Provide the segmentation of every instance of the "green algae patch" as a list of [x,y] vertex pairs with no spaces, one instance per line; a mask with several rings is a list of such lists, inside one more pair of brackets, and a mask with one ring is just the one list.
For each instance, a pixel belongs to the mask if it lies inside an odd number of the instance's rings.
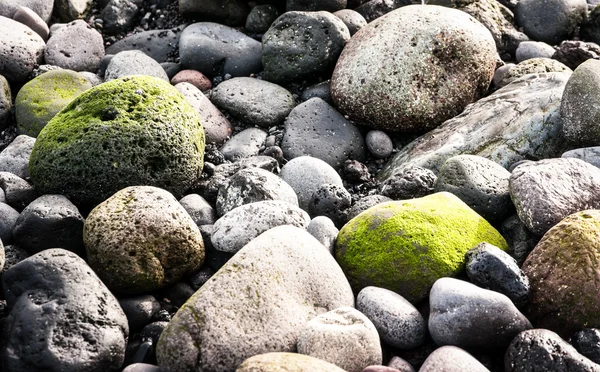
[[63,69],[47,72],[30,81],[21,88],[15,99],[15,112],[17,128],[19,134],[25,134],[33,137],[37,137],[39,133],[56,114],[66,106],[75,98],[82,93],[93,87],[92,84],[80,74],[74,71]]
[[39,134],[31,155],[29,166],[32,183],[41,194],[63,194],[84,209],[90,209],[121,189],[134,185],[148,185],[166,189],[178,199],[197,179],[202,171],[205,141],[203,128],[198,115],[180,93],[168,83],[157,78],[146,76],[129,76],[99,85],[81,94],[54,117]]
[[505,240],[488,222],[455,196],[445,191],[421,198],[383,203],[375,206],[363,212],[350,221],[341,229],[336,242],[336,257],[355,292],[359,292],[363,287],[376,286],[395,291],[411,302],[416,303],[425,298],[434,282],[441,277],[454,276],[464,268],[465,253],[479,243],[486,242],[507,250],[508,246]]

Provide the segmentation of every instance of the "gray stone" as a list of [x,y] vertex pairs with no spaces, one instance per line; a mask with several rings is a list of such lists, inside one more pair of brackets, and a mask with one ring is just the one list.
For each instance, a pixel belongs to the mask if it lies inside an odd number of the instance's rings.
[[393,144],[391,139],[385,132],[377,130],[373,130],[368,132],[365,138],[366,147],[373,156],[378,159],[384,159],[388,157],[392,154],[393,150]]
[[600,47],[598,44],[591,42],[587,43],[579,40],[564,40],[559,46],[552,58],[557,60],[564,64],[573,70],[577,68],[581,64],[589,59],[600,59]]
[[101,84],[104,82],[103,78],[99,77],[97,74],[86,71],[82,71],[78,73],[85,78],[92,86],[96,86]]
[[345,44],[350,38],[349,30],[341,20],[330,13],[325,11],[313,12],[307,12],[289,11],[280,16],[271,26],[262,39],[262,62],[264,67],[263,76],[266,80],[278,83],[286,83],[308,79],[328,73],[334,66]]
[[382,182],[379,187],[380,194],[395,200],[411,199],[425,196],[433,193],[437,177],[431,170],[417,166],[408,166],[393,174]]
[[567,151],[562,154],[561,157],[566,158],[574,158],[582,160],[595,166],[600,168],[600,146],[594,146],[596,147],[579,148]]
[[511,68],[515,66],[515,64],[513,63],[508,63],[496,69],[493,79],[493,83],[495,87],[499,88],[498,84],[502,81],[502,80],[508,73]]
[[507,372],[530,371],[551,371],[562,372],[577,371],[596,372],[600,371],[600,366],[594,363],[590,360],[577,352],[578,351],[555,333],[545,329],[533,329],[522,332],[512,341],[505,354],[504,361],[504,370]]
[[54,13],[61,22],[70,22],[78,19],[82,19],[87,17],[92,10],[93,0],[55,0],[54,9]]
[[166,73],[159,63],[142,52],[136,50],[119,52],[111,59],[106,69],[104,77],[106,81],[108,81],[131,75],[139,75],[139,74],[156,77],[164,80],[168,82],[170,81]]
[[303,101],[307,101],[310,99],[315,97],[320,98],[329,104],[333,106],[333,102],[330,93],[330,82],[331,81],[327,80],[322,82],[308,87],[302,92],[301,99]]
[[367,25],[367,22],[363,16],[359,13],[353,10],[349,9],[343,9],[336,11],[332,14],[342,20],[349,30],[351,37],[363,27]]
[[555,44],[569,37],[587,16],[587,4],[585,0],[550,0],[541,2],[537,0],[520,0],[515,9],[515,18],[516,22],[530,38],[551,44]]
[[496,87],[499,88],[503,87],[516,80],[528,74],[533,73],[562,72],[572,72],[571,69],[560,62],[549,58],[531,58],[523,61],[514,66],[502,76],[501,80],[495,83]]
[[318,358],[336,365],[349,372],[360,372],[368,365],[382,364],[382,351],[377,330],[371,321],[364,315],[352,307],[341,307],[325,313],[318,315],[305,324],[300,333],[297,345],[298,353]]
[[0,43],[0,75],[4,76],[9,82],[22,83],[26,82],[29,75],[37,65],[41,64],[43,59],[45,44],[43,39],[31,29],[25,25],[6,17],[0,16],[0,33],[2,35],[2,43]]
[[152,318],[161,308],[159,303],[153,295],[142,295],[141,296],[131,297],[120,299],[119,303],[127,318],[129,328],[131,332],[136,332],[140,330],[150,322]]
[[5,198],[5,202],[18,211],[21,211],[35,199],[37,198],[37,192],[29,183],[16,175],[9,172],[0,171],[0,188],[3,190]]
[[529,300],[530,287],[528,278],[521,270],[516,260],[507,253],[492,245],[484,242],[469,250],[466,255],[466,272],[471,282],[477,286],[495,291],[505,295],[519,308],[523,307]]
[[394,200],[386,196],[380,195],[370,195],[362,198],[355,202],[352,206],[348,211],[347,216],[348,220],[350,220],[369,208],[378,204]]
[[4,248],[4,255],[5,259],[4,266],[0,272],[3,273],[10,269],[13,266],[30,256],[30,255],[27,251],[22,248],[15,245],[6,245]]
[[76,71],[83,71],[96,72],[104,55],[104,45],[102,37],[100,33],[91,27],[83,20],[76,20],[68,24],[52,33],[46,47],[44,54],[46,63]]
[[183,68],[197,70],[209,77],[219,76],[229,74],[234,77],[239,76],[248,76],[253,73],[259,72],[262,68],[261,62],[262,48],[259,42],[232,28],[219,24],[206,22],[192,24],[184,29],[179,40],[179,52]]
[[217,220],[214,225],[214,229],[211,237],[211,241],[215,249],[222,252],[231,253],[236,253],[252,240],[264,232],[277,226],[290,225],[305,229],[308,225],[310,221],[310,217],[306,212],[295,206],[280,200],[267,200],[243,205],[229,212]]
[[43,21],[47,23],[50,19],[54,5],[54,0],[0,0],[0,15],[9,18],[13,18],[14,14],[17,12],[20,7],[27,7],[31,9],[42,18]]
[[236,372],[271,372],[277,370],[299,372],[346,372],[335,365],[314,357],[295,353],[281,352],[270,352],[253,356],[245,360],[236,370]]
[[333,167],[339,169],[347,159],[364,160],[366,151],[363,137],[358,128],[332,107],[320,98],[312,98],[293,109],[285,121],[284,134],[281,147],[286,158],[291,159],[301,156],[310,156],[321,159]]
[[520,219],[534,235],[541,236],[548,230],[564,218],[573,213],[587,209],[595,209],[600,208],[600,169],[579,159],[567,158],[554,158],[520,165],[512,172],[509,182],[510,194]]
[[[600,41],[600,8],[597,8],[598,3],[594,0],[590,0],[595,2],[592,9],[589,9],[590,11],[587,18],[583,23],[580,28],[580,35],[583,40],[596,43],[597,45]],[[590,3],[588,0],[588,5]]]
[[428,323],[429,334],[438,345],[452,345],[464,348],[498,349],[507,347],[513,338],[522,331],[532,328],[531,323],[514,305],[509,298],[500,293],[480,288],[468,282],[452,278],[441,278],[435,282],[429,295],[430,313]]
[[369,1],[361,1],[364,3],[354,9],[366,19],[367,23],[370,23],[376,19],[381,17],[386,14],[396,9],[401,5],[397,1],[393,0],[373,0]]
[[258,155],[261,147],[264,143],[268,133],[258,128],[251,128],[246,129],[239,133],[233,136],[230,140],[225,143],[221,149],[222,154],[224,155],[225,159],[232,161],[236,161],[241,159]]
[[505,219],[512,210],[512,206],[509,191],[509,178],[511,173],[500,165],[488,159],[479,156],[469,155],[458,155],[447,160],[440,170],[435,185],[435,192],[447,191],[457,196],[479,214],[492,224],[499,223]]
[[562,136],[562,122],[559,111],[562,92],[571,73],[528,74],[490,95],[469,106],[458,116],[445,122],[438,128],[418,138],[400,150],[386,165],[377,177],[384,180],[403,168],[415,165],[431,169],[434,173],[438,172],[447,159],[460,154],[469,154],[481,156],[497,162],[505,168],[519,160],[547,158],[560,155],[565,142]]
[[99,18],[103,20],[102,28],[104,33],[111,34],[117,34],[126,31],[134,25],[135,19],[139,13],[139,8],[143,1],[141,0],[110,0],[108,3],[100,13]]
[[515,213],[504,221],[501,225],[500,230],[503,236],[506,240],[510,248],[510,254],[517,262],[520,267],[527,257],[529,253],[533,250],[539,239],[531,234],[531,233],[519,218],[517,214]]
[[274,5],[268,4],[264,4],[262,5],[258,5],[252,8],[246,19],[245,28],[247,32],[262,34],[266,32],[274,21],[277,19],[280,14],[278,10]]
[[28,164],[32,149],[36,139],[25,135],[19,135],[12,141],[10,145],[0,152],[0,171],[5,172],[9,172],[19,177],[24,179],[29,177]]
[[9,372],[42,370],[47,369],[80,372],[102,372],[119,370],[124,360],[126,342],[129,332],[126,318],[116,299],[86,263],[74,253],[61,249],[49,249],[26,259],[11,268],[2,275],[2,287],[11,313],[3,320],[5,325],[2,350],[3,370]]
[[13,231],[15,226],[16,226],[19,215],[19,212],[18,212],[7,204],[0,202],[0,244],[8,245],[13,243]]
[[595,363],[600,365],[600,329],[594,328],[588,328],[574,334],[568,341],[576,348],[576,350],[580,353]]
[[423,363],[418,372],[437,372],[441,371],[446,372],[489,372],[489,370],[469,353],[458,347],[452,346],[442,346],[431,353]]
[[124,368],[122,372],[162,372],[162,369],[161,369],[157,366],[151,364],[143,363],[134,363]]
[[126,37],[120,40],[106,48],[106,54],[110,54],[115,55],[120,52],[130,50],[138,50],[143,52],[150,57],[154,59],[159,63],[166,62],[169,56],[178,51],[177,47],[180,35],[185,27],[181,26],[176,28],[165,30],[152,30],[140,32]]
[[232,127],[229,121],[198,88],[189,83],[183,82],[175,85],[175,88],[183,95],[200,117],[205,133],[206,139],[206,143],[213,143],[222,144],[228,139],[232,132]]
[[335,184],[323,184],[316,189],[312,195],[308,209],[309,214],[312,216],[317,216],[321,215],[329,217],[335,224],[339,228],[341,228],[347,220],[347,211],[352,203],[352,195],[346,190],[344,186]]
[[414,349],[422,345],[425,341],[427,334],[427,326],[423,317],[415,307],[403,297],[396,293],[387,289],[370,286],[362,289],[358,294],[356,302],[356,307],[372,321],[384,342],[393,347],[406,350]]
[[11,122],[12,115],[11,111],[13,106],[12,100],[12,96],[10,86],[7,80],[4,76],[0,75],[0,130],[4,130]]
[[[157,346],[158,365],[171,371],[211,370],[217,372],[232,371],[248,357],[271,351],[295,352],[300,332],[306,323],[317,315],[344,306],[353,306],[354,298],[349,283],[334,258],[307,231],[291,226],[280,226],[269,230],[250,242],[235,255],[203,286],[188,301],[173,318],[161,336]],[[231,327],[232,315],[236,320],[236,327]]]
[[232,26],[239,26],[243,25],[249,11],[247,3],[241,0],[204,0],[200,2],[196,0],[178,0],[180,14],[187,18],[196,19],[196,20],[217,22]]
[[307,231],[320,242],[321,242],[328,251],[333,254],[335,246],[335,242],[339,231],[331,219],[325,216],[317,216],[312,219],[307,227]]
[[211,91],[211,100],[216,106],[242,121],[249,126],[256,126],[267,128],[280,124],[285,119],[295,106],[295,102],[291,93],[283,87],[277,85],[266,81],[253,78],[241,77],[228,80],[223,82]]
[[276,175],[266,170],[259,168],[246,168],[239,171],[230,177],[227,184],[220,188],[217,196],[216,205],[216,212],[219,217],[242,205],[267,200],[280,200],[288,203],[294,206],[298,206],[298,199],[294,190],[284,181]]
[[30,28],[35,32],[45,41],[48,39],[49,34],[49,30],[48,26],[44,20],[35,12],[31,9],[24,6],[20,6],[13,16],[13,19],[28,26]]
[[[390,360],[387,366],[391,368],[393,368],[401,372],[416,372],[416,371],[409,362],[397,356],[393,356]],[[396,372],[394,371],[389,371],[390,372]],[[384,371],[384,372],[388,372],[388,371]]]
[[204,225],[212,225],[216,220],[216,215],[215,211],[211,205],[201,196],[197,194],[188,194],[178,201],[184,208],[192,218],[195,224],[199,226]]
[[516,61],[519,63],[529,59],[538,58],[552,58],[556,50],[551,46],[543,42],[531,41],[525,41],[520,43],[516,50],[516,55],[515,53]]
[[347,0],[286,0],[286,11],[307,11],[305,12],[323,11],[334,12],[346,8],[347,4]]
[[298,203],[301,209],[309,210],[311,199],[315,191],[323,184],[331,184],[343,186],[342,179],[332,167],[323,161],[319,159],[307,156],[302,156],[291,160],[282,167],[280,177],[292,187],[296,193],[298,198]]
[[84,251],[83,238],[84,219],[75,205],[62,195],[43,195],[29,204],[20,214],[13,232],[15,243],[32,254],[51,248],[62,248],[82,255]]

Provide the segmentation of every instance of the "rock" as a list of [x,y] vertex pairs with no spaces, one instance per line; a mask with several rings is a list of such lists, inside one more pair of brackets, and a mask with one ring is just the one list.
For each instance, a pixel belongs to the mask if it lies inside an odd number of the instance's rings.
[[61,69],[47,72],[30,81],[21,88],[16,96],[15,105],[15,115],[18,132],[32,137],[36,137],[49,121],[61,110],[80,94],[91,88],[92,84],[86,79],[75,71]]
[[36,191],[28,182],[13,174],[8,172],[0,172],[0,189],[2,189],[5,197],[5,202],[18,211],[21,211],[34,200],[38,196]]
[[0,272],[4,273],[13,266],[22,261],[30,256],[28,252],[21,248],[15,245],[5,245],[4,250],[5,257],[4,266]]
[[198,20],[218,22],[233,26],[243,25],[249,11],[247,4],[241,0],[226,0],[225,2],[221,0],[205,0],[201,3],[194,0],[179,0],[179,13],[184,17]]
[[41,17],[44,22],[49,22],[51,17],[54,4],[54,0],[0,0],[0,15],[9,18],[13,18],[14,14],[18,11],[20,7],[27,7],[33,10],[37,14]]
[[62,248],[82,255],[84,251],[83,236],[84,219],[75,205],[62,195],[44,195],[31,202],[20,214],[13,232],[16,244],[32,254],[51,248]]
[[550,228],[569,215],[582,210],[600,208],[600,200],[597,196],[600,191],[600,169],[578,159],[566,158],[559,158],[555,159],[547,159],[518,166],[511,175],[509,182],[510,194],[520,219],[534,235],[543,236]]
[[[178,311],[161,336],[157,346],[158,365],[174,371],[185,371],[200,368],[217,372],[233,370],[248,357],[271,351],[293,352],[304,324],[317,315],[343,306],[353,306],[354,299],[346,278],[331,255],[323,249],[320,243],[304,230],[290,226],[281,226],[269,230],[253,240],[235,255]],[[235,314],[237,327],[230,327],[231,318],[229,314]],[[249,363],[238,367],[243,371]],[[335,371],[335,367],[323,370]]]
[[[84,20],[76,20],[53,32],[52,33],[45,49],[44,56],[46,63],[75,71],[83,71],[96,72],[104,55],[104,48],[102,36],[99,32],[92,28]],[[88,1],[86,0],[74,0],[77,1]],[[58,2],[63,0],[55,0]]]
[[197,194],[188,194],[182,198],[179,202],[184,208],[192,218],[194,222],[197,226],[206,225],[212,225],[216,220],[216,214],[213,208],[204,198]]
[[153,296],[149,295],[140,295],[142,296],[130,297],[119,300],[119,304],[123,310],[127,318],[129,328],[132,332],[140,330],[150,322],[152,318],[160,309],[160,304]]
[[298,199],[294,190],[284,181],[276,175],[266,170],[258,168],[245,168],[231,176],[227,184],[220,188],[217,196],[216,205],[217,214],[221,216],[240,206],[251,203],[267,200],[280,200],[288,203],[294,206],[298,206]]
[[595,328],[588,328],[576,333],[569,339],[569,343],[575,347],[577,351],[583,355],[588,358],[593,362],[597,364],[600,362],[600,330]]
[[[261,70],[261,43],[232,28],[214,23],[206,22],[199,22],[186,27],[179,38],[179,52],[183,68],[200,71],[208,77],[221,76],[225,74],[229,74],[234,77],[239,76],[248,76]],[[203,2],[202,6],[207,5]]]
[[505,295],[513,302],[516,307],[523,307],[529,300],[530,287],[528,278],[521,270],[516,260],[507,253],[496,247],[487,243],[481,243],[466,253],[466,272],[471,282],[480,287],[498,292]]
[[184,27],[182,26],[167,30],[152,30],[140,32],[132,35],[127,36],[106,48],[106,54],[110,54],[115,55],[120,52],[130,50],[138,50],[142,51],[148,56],[160,63],[167,61],[168,57],[178,51],[177,47],[180,35]]
[[593,8],[590,13],[588,13],[587,19],[585,19],[580,28],[580,34],[583,40],[593,42],[597,44],[600,42],[600,8],[596,9],[598,4],[595,4]]
[[[6,245],[13,244],[13,231],[19,217],[19,212],[18,212],[7,204],[0,202],[0,244]],[[4,255],[2,252],[2,256]]]
[[423,317],[413,305],[401,296],[387,289],[370,286],[365,288],[360,291],[357,297],[356,304],[357,309],[364,314],[372,321],[384,342],[392,347],[406,350],[413,349],[422,345],[425,341],[427,334],[427,326]]
[[48,39],[49,34],[49,30],[48,26],[44,20],[37,13],[31,9],[25,6],[20,6],[17,10],[13,16],[13,19],[28,26],[30,28],[35,32],[45,41]]
[[298,353],[318,358],[338,366],[349,372],[361,372],[366,366],[382,363],[382,351],[377,330],[371,321],[364,315],[352,307],[341,307],[317,316],[309,321],[301,330],[297,345]]
[[29,75],[37,65],[42,63],[45,45],[44,41],[41,37],[28,27],[18,22],[6,17],[0,16],[0,32],[3,41],[0,45],[0,75],[4,76],[9,82],[19,83],[23,83],[27,81]]
[[419,372],[488,372],[489,370],[469,353],[456,346],[442,346],[429,355],[419,370]]
[[512,174],[500,165],[483,157],[471,155],[458,155],[447,160],[440,170],[435,185],[435,192],[447,191],[457,196],[479,214],[491,223],[496,224],[504,220],[512,210],[512,206],[509,191],[509,178]]
[[566,217],[548,231],[527,258],[521,269],[529,279],[531,287],[531,299],[527,309],[529,318],[536,327],[550,329],[565,337],[584,328],[600,327],[600,304],[596,299],[600,292],[600,287],[594,279],[598,270],[593,260],[598,258],[596,233],[600,225],[600,212],[595,210],[585,210]]
[[458,115],[468,104],[477,100],[487,89],[493,77],[496,61],[496,47],[490,32],[476,20],[462,11],[436,6],[408,5],[389,13],[366,26],[346,46],[338,61],[331,80],[332,97],[338,109],[355,120],[375,129],[410,132],[433,129],[446,120]]
[[508,72],[511,68],[515,66],[515,64],[513,63],[507,63],[502,66],[497,68],[494,75],[493,81],[493,85],[498,88],[500,88],[498,86],[502,80],[508,73]]
[[286,158],[291,159],[302,156],[310,156],[321,159],[333,167],[339,169],[347,159],[361,160],[365,159],[365,151],[364,140],[358,128],[332,107],[320,98],[313,98],[293,108],[285,122],[284,134],[281,147]]
[[393,144],[391,139],[385,132],[377,130],[373,130],[368,132],[365,138],[365,142],[368,150],[375,158],[380,159],[384,159],[388,157],[392,154],[393,150]]
[[[450,193],[443,192],[416,199],[383,203],[369,209],[353,219],[340,230],[336,245],[336,257],[356,293],[366,286],[376,286],[391,290],[399,294],[414,304],[425,298],[434,282],[441,277],[455,275],[464,268],[464,254],[475,245],[483,241],[507,249],[506,242],[494,228],[459,199]],[[390,235],[389,230],[395,233]]]
[[554,48],[546,43],[542,42],[530,41],[522,41],[516,50],[516,54],[515,56],[518,63],[531,59],[540,58],[552,58],[555,52]]
[[587,4],[585,0],[553,0],[542,3],[535,0],[522,0],[517,3],[515,10],[515,18],[516,22],[530,38],[550,44],[555,44],[569,37],[587,16]]
[[551,57],[566,65],[573,70],[588,59],[600,59],[600,46],[594,43],[587,43],[580,41],[565,40],[561,43],[553,57]]
[[134,25],[135,19],[139,13],[139,8],[142,4],[142,0],[110,0],[108,3],[100,13],[99,16],[103,21],[103,32],[110,34],[118,34],[126,31]]
[[352,196],[343,186],[334,184],[322,184],[312,195],[308,210],[308,211],[311,216],[325,216],[331,219],[337,227],[342,227],[347,220],[346,213],[352,202]]
[[509,298],[500,293],[480,288],[471,283],[452,278],[441,278],[436,281],[431,290],[429,299],[430,311],[428,325],[429,333],[437,345],[452,345],[464,348],[501,349],[507,347],[513,338],[521,332],[532,327],[529,321],[514,305]]
[[211,100],[216,106],[242,121],[248,125],[266,128],[280,124],[285,119],[295,106],[295,102],[291,93],[284,88],[269,82],[253,78],[241,77],[225,81],[212,90],[211,95]]
[[197,180],[203,167],[204,135],[199,117],[179,93],[166,82],[152,77],[136,76],[118,79],[95,87],[82,94],[51,120],[37,138],[30,160],[30,170],[32,182],[40,193],[61,193],[80,205],[91,208],[128,185],[149,185],[164,188],[179,198]]
[[54,14],[58,17],[61,22],[70,22],[74,20],[86,18],[90,13],[92,9],[93,4],[93,0],[55,0],[54,9]]
[[206,143],[213,143],[222,144],[228,139],[232,132],[232,127],[229,121],[198,88],[189,83],[183,83],[176,84],[175,88],[186,98],[186,100],[198,114],[200,116],[205,133]]
[[67,370],[75,372],[99,372],[119,370],[124,360],[126,340],[129,332],[126,318],[115,298],[85,262],[74,253],[61,249],[49,249],[26,259],[11,268],[2,275],[2,287],[11,313],[4,319],[4,331],[2,354],[4,371],[31,371],[51,368],[55,370]]
[[142,52],[133,50],[120,52],[111,59],[106,69],[105,76],[105,80],[108,81],[132,75],[141,75],[152,76],[169,82],[169,79],[166,73],[159,63]]
[[372,176],[369,171],[369,168],[365,164],[360,162],[356,160],[352,160],[348,159],[344,163],[342,171],[342,174],[344,174],[347,182],[352,183],[364,183],[372,181]]
[[[405,360],[397,356],[393,356],[390,360],[388,364],[388,367],[397,369],[398,370],[402,372],[416,372],[412,365]],[[385,372],[389,372],[387,371],[382,371]]]
[[286,0],[286,11],[303,11],[308,12],[323,11],[334,12],[346,8],[347,4],[347,0]]
[[29,172],[28,165],[31,152],[35,142],[35,138],[30,137],[26,135],[18,135],[0,154],[0,171],[5,172],[9,172],[19,177],[24,179],[29,177]]
[[411,166],[394,173],[380,184],[379,191],[383,196],[396,200],[409,199],[423,197],[433,193],[437,178],[435,174],[428,169],[417,166]]
[[275,20],[262,39],[262,62],[264,67],[263,76],[266,80],[276,83],[286,83],[314,78],[329,73],[333,68],[345,44],[350,38],[349,30],[341,20],[327,11],[311,12],[288,11]]
[[354,9],[366,19],[367,23],[370,23],[376,19],[381,17],[390,12],[398,8],[400,4],[394,0],[373,0],[369,1],[367,0],[362,4]]
[[506,239],[509,245],[511,256],[516,259],[519,266],[524,262],[528,254],[533,250],[539,239],[531,234],[531,233],[519,218],[517,214],[513,214],[503,222],[500,228],[501,233]]
[[415,165],[427,168],[437,173],[446,160],[456,155],[469,154],[481,156],[497,162],[505,168],[519,160],[547,158],[560,155],[565,140],[561,136],[562,121],[559,114],[560,100],[570,73],[531,74],[523,77],[470,106],[460,115],[443,123],[440,127],[418,138],[400,150],[386,165],[377,177],[383,180],[389,178],[392,174],[403,168]]
[[332,167],[323,161],[319,159],[307,156],[302,156],[293,159],[283,166],[281,170],[280,177],[294,189],[298,198],[298,205],[304,210],[309,210],[312,196],[316,190],[324,184],[331,184],[343,186],[342,179]]
[[504,370],[508,372],[525,371],[525,370],[536,371],[550,370],[559,372],[578,371],[584,371],[595,372],[600,371],[600,367],[579,353],[570,345],[555,333],[545,329],[533,329],[522,332],[512,341],[505,354],[504,363]]
[[381,195],[374,194],[376,195],[370,195],[360,199],[354,203],[347,213],[348,221],[359,215],[359,214],[372,207],[379,204],[386,202],[392,201],[394,199]]
[[270,372],[276,370],[280,370],[288,372],[346,372],[335,365],[314,357],[294,353],[280,352],[271,352],[254,356],[245,360],[236,370],[236,372]]
[[274,200],[267,200],[246,204],[232,210],[224,215],[215,222],[211,241],[215,249],[222,252],[231,253],[236,253],[252,240],[264,232],[278,226],[286,225],[290,225],[305,229],[308,225],[310,221],[309,215],[304,211],[284,201]]
[[121,190],[92,210],[86,220],[84,228],[84,240],[89,264],[110,289],[119,293],[133,295],[147,293],[179,281],[183,276],[199,269],[204,260],[204,244],[199,229],[186,211],[169,192],[155,187],[145,186],[132,186]]
[[221,149],[222,153],[226,160],[234,161],[258,155],[261,147],[264,143],[268,133],[258,128],[250,127],[242,131],[235,135],[228,141],[224,145]]
[[307,101],[312,98],[316,97],[320,98],[332,106],[333,104],[330,93],[330,82],[331,81],[327,80],[322,82],[308,87],[302,92],[301,99],[303,101]]
[[191,84],[201,91],[206,91],[212,89],[212,83],[205,75],[198,71],[192,70],[182,70],[177,73],[171,80],[171,84],[174,85],[184,82]]
[[145,363],[136,363],[129,365],[125,368],[124,368],[122,372],[161,372],[162,370],[158,367],[154,365]]
[[335,243],[339,231],[331,219],[325,216],[317,216],[312,219],[307,227],[307,231],[321,243],[332,254],[334,253]]
[[264,34],[269,28],[274,21],[278,18],[280,14],[278,9],[274,5],[268,4],[264,4],[262,5],[258,5],[252,8],[246,19],[245,28],[246,31],[252,33]]
[[353,10],[349,9],[343,9],[336,11],[332,14],[339,18],[347,27],[349,31],[351,36],[352,36],[357,32],[363,27],[367,25],[367,22],[363,16],[359,13]]
[[519,63],[511,68],[506,73],[501,80],[496,83],[497,88],[501,88],[518,79],[528,74],[533,73],[563,72],[572,72],[572,70],[563,64],[555,60],[547,58],[531,58]]
[[[562,154],[561,157],[566,158],[574,158],[582,160],[599,168],[600,168],[600,146],[593,146],[595,147],[580,148],[567,151]],[[1,153],[0,156],[1,159]]]
[[9,127],[12,117],[12,113],[11,111],[13,106],[12,97],[10,86],[7,80],[4,76],[0,75],[0,130],[4,130],[8,125]]
[[[372,366],[368,366],[361,371],[364,372],[396,372],[400,371],[398,369],[385,366],[378,365],[374,365]],[[415,371],[411,366],[411,369],[405,371],[410,372],[415,372]]]

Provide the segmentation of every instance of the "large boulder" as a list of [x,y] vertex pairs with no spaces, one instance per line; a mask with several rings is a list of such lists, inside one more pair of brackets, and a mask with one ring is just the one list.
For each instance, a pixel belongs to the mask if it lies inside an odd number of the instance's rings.
[[350,286],[342,271],[329,252],[314,238],[304,230],[290,226],[281,226],[269,230],[250,242],[235,255],[205,284],[198,290],[176,314],[162,334],[157,345],[158,365],[172,372],[212,371],[217,372],[234,371],[246,358],[273,351],[294,352],[301,332],[306,323],[317,315],[344,306],[353,306],[354,299]]
[[30,157],[30,173],[33,184],[40,193],[54,193],[66,195],[76,204],[91,208],[122,188],[133,185],[150,185],[164,188],[179,198],[200,176],[203,166],[204,144],[204,132],[198,115],[178,92],[168,83],[156,78],[144,76],[134,76],[119,79],[99,85],[80,95],[53,118],[39,134]]
[[2,43],[0,43],[0,75],[2,75],[11,82],[22,83],[26,82],[29,75],[37,65],[42,64],[45,45],[44,40],[30,28],[25,25],[6,17],[0,16],[0,33],[2,36]]
[[352,118],[377,129],[393,131],[422,131],[434,128],[444,121],[457,115],[469,104],[480,98],[487,89],[493,77],[496,63],[496,47],[492,35],[482,24],[464,12],[454,9],[436,6],[409,5],[391,12],[367,25],[351,39],[340,56],[331,80],[331,95],[337,107]]
[[485,220],[454,195],[446,192],[441,192],[421,198],[381,203],[365,211],[350,221],[340,230],[336,245],[336,257],[356,293],[368,286],[382,287],[396,292],[412,303],[416,303],[425,298],[434,282],[439,278],[456,275],[464,268],[465,254],[472,247],[482,242],[493,244],[503,249],[509,248],[503,237]]

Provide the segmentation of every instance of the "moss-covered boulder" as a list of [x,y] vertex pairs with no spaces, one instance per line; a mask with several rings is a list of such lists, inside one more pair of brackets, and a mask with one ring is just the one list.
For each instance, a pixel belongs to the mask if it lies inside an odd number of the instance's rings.
[[201,174],[205,142],[203,129],[198,115],[181,94],[168,83],[157,78],[146,76],[129,76],[99,85],[80,95],[55,116],[39,134],[31,155],[29,166],[32,182],[40,194],[63,194],[84,209],[93,207],[120,189],[133,185],[149,185],[166,189],[179,198]]
[[600,259],[600,210],[585,210],[568,216],[549,230],[529,255],[522,268],[529,279],[531,288],[530,301],[525,313],[535,327],[553,330],[563,337],[567,337],[584,328],[600,328],[600,267],[598,263]]
[[145,186],[132,186],[118,192],[92,210],[85,221],[83,235],[89,264],[111,291],[123,294],[133,295],[151,292],[180,280],[184,275],[192,273],[202,265],[205,256],[203,240],[199,229],[186,211],[169,192],[155,187]]
[[17,128],[19,133],[28,135],[32,137],[36,137],[45,125],[61,110],[80,94],[91,88],[92,84],[82,75],[74,71],[63,69],[49,71],[26,83],[19,91],[16,97],[15,104],[15,112]]
[[411,302],[416,303],[425,298],[434,282],[441,277],[454,276],[464,268],[465,254],[469,249],[482,242],[493,244],[503,249],[508,249],[507,244],[500,234],[484,219],[453,194],[441,192],[421,198],[383,203],[370,208],[349,221],[341,230],[338,236],[336,246],[336,257],[356,293],[368,286],[376,286],[391,290],[401,295]]

